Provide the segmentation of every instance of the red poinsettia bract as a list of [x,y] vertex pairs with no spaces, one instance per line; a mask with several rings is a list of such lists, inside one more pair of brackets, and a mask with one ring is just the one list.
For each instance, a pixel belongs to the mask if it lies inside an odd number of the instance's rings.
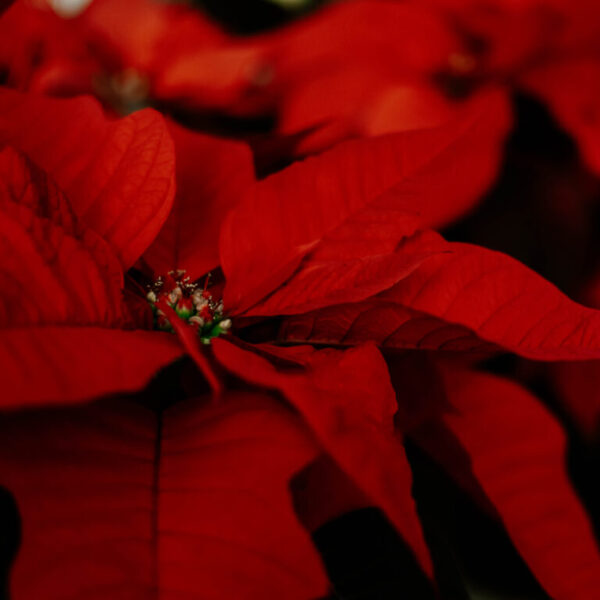
[[[23,516],[23,541],[11,581],[13,597],[87,595],[139,598],[156,589],[165,597],[203,593],[208,597],[319,597],[328,587],[321,563],[293,512],[288,484],[293,475],[325,454],[344,472],[355,497],[380,507],[410,546],[424,571],[433,577],[433,569],[411,493],[411,471],[401,442],[410,435],[467,487],[478,487],[541,584],[558,600],[585,600],[599,587],[600,557],[589,523],[564,470],[564,433],[536,398],[515,384],[443,361],[450,355],[458,363],[500,349],[544,361],[600,358],[600,313],[572,302],[552,285],[510,257],[475,246],[447,242],[429,228],[477,199],[494,174],[502,142],[492,118],[506,109],[502,96],[489,94],[465,118],[440,127],[346,142],[255,183],[245,148],[170,126],[151,110],[112,122],[89,100],[55,100],[3,91],[0,95],[0,137],[2,143],[2,225],[9,241],[1,256],[4,273],[2,348],[7,360],[5,406],[73,402],[142,387],[155,372],[187,350],[217,388],[224,386],[198,333],[204,293],[217,294],[218,286],[200,289],[182,279],[149,299],[158,311],[154,322],[146,298],[124,288],[126,268],[143,272],[185,269],[192,281],[220,264],[225,277],[223,315],[233,322],[233,337],[211,342],[219,365],[262,391],[223,389],[218,399],[205,393],[156,414],[131,401],[10,416],[3,428],[0,482],[12,491]],[[445,395],[437,406],[422,405],[408,394],[411,369],[400,360],[391,377],[380,349],[429,349]],[[471,459],[470,470],[449,460],[445,439],[459,443]],[[305,522],[320,522],[320,506],[302,506]],[[331,516],[348,509],[350,502],[338,495],[328,508]],[[173,205],[174,155],[169,127],[175,142],[177,188]],[[247,343],[258,326],[264,343]],[[161,324],[177,332],[139,330]],[[274,400],[268,389],[280,392],[289,406]],[[77,577],[64,577],[76,560]]]

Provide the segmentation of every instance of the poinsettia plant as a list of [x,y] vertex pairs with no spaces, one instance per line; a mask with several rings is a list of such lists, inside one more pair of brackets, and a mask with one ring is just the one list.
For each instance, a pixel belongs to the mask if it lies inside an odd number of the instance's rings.
[[[542,276],[503,252],[447,239],[436,230],[459,222],[480,203],[497,178],[512,115],[503,86],[484,84],[460,106],[434,100],[419,117],[411,94],[399,93],[398,84],[422,87],[466,33],[447,15],[456,13],[473,29],[468,3],[350,3],[333,7],[311,21],[241,44],[187,7],[99,0],[70,24],[46,8],[17,1],[0,22],[34,25],[23,46],[44,37],[39,59],[19,63],[10,53],[8,84],[31,92],[0,88],[0,358],[2,366],[0,485],[11,500],[0,504],[1,517],[19,530],[17,548],[5,562],[9,598],[324,598],[353,596],[335,574],[331,557],[316,543],[320,532],[344,516],[374,506],[400,539],[424,585],[410,597],[453,597],[412,476],[419,474],[409,448],[417,448],[442,469],[475,508],[500,527],[546,595],[559,600],[588,600],[600,589],[600,556],[592,519],[571,480],[564,423],[519,377],[490,372],[489,362],[508,355],[535,372],[549,368],[561,394],[581,413],[581,371],[594,370],[600,357],[600,311],[575,302]],[[257,178],[250,145],[196,131],[151,108],[116,117],[105,86],[90,85],[90,75],[110,68],[152,73],[147,93],[161,99],[162,84],[177,71],[202,92],[198,109],[236,100],[242,87],[228,87],[249,56],[260,65],[277,48],[282,78],[264,82],[264,95],[243,98],[238,115],[307,96],[308,127],[338,115],[339,97],[321,114],[311,102],[330,86],[357,84],[342,126],[323,127],[303,139],[309,157]],[[503,45],[500,27],[485,75],[528,54]],[[400,10],[407,33],[393,50],[383,23]],[[206,61],[221,57],[210,69],[198,70],[196,37],[201,32]],[[84,91],[97,93],[104,105],[90,98],[50,98]],[[374,35],[362,39],[366,15],[377,17]],[[431,33],[431,44],[414,46],[424,30]],[[466,68],[470,55],[454,55],[454,64]],[[311,51],[312,27],[324,40]],[[360,41],[348,62],[347,39]],[[376,96],[382,112],[364,112]],[[69,38],[66,46],[54,36],[59,30]],[[163,57],[155,47],[168,39]],[[340,17],[352,28],[337,30]]]
[[[538,524],[529,494],[544,494],[569,516],[569,535],[576,530],[577,552],[594,562],[599,559],[586,518],[565,476],[560,429],[534,399],[514,385],[468,371],[468,364],[442,376],[447,401],[462,417],[452,419],[446,408],[423,406],[409,411],[402,393],[402,378],[393,388],[384,359],[375,347],[429,349],[463,356],[500,346],[535,359],[579,359],[597,356],[600,313],[579,306],[511,258],[479,248],[448,243],[426,228],[426,221],[478,193],[492,161],[480,151],[479,177],[473,170],[473,142],[498,144],[486,134],[487,110],[495,110],[495,98],[465,121],[449,127],[347,144],[255,183],[248,153],[237,144],[206,138],[172,125],[174,148],[165,123],[155,112],[144,112],[112,122],[90,100],[49,100],[6,91],[1,94],[4,179],[5,271],[18,283],[4,293],[6,324],[2,342],[7,369],[5,406],[84,400],[141,387],[156,370],[187,351],[202,370],[216,397],[197,404],[198,419],[215,410],[237,413],[227,399],[250,394],[230,392],[207,351],[212,340],[216,359],[227,370],[264,389],[278,389],[302,416],[303,435],[315,448],[303,458],[306,465],[317,451],[329,454],[363,496],[385,511],[430,577],[434,573],[410,492],[410,470],[401,444],[402,434],[413,435],[432,453],[440,451],[441,439],[426,437],[430,426],[443,427],[463,444],[475,463],[472,472],[538,578],[557,598],[589,593],[598,570],[585,567],[571,545],[559,544],[551,553],[539,547],[531,526],[560,537],[568,534],[552,517]],[[476,435],[488,418],[498,422],[497,410],[509,411],[513,401],[531,405],[531,412],[519,410],[523,423],[507,422],[509,439],[525,427],[521,461],[528,487],[503,483],[487,471],[488,452],[502,451],[502,437],[481,447]],[[69,563],[38,555],[43,544],[24,534],[22,556],[15,569],[15,597],[48,587],[45,577],[31,577],[29,561],[50,560],[47,577],[56,577]],[[19,484],[19,452],[6,456],[4,484],[41,519],[54,520],[54,512],[40,513]],[[470,408],[471,396],[482,385],[508,393],[503,402]],[[195,283],[218,265],[217,238],[225,281],[222,304],[216,294],[220,286]],[[326,592],[323,573],[315,554],[309,552],[306,567]],[[568,559],[583,577],[559,577],[553,566]],[[150,274],[148,287],[124,283],[124,269],[136,265],[126,278]],[[247,345],[245,329],[262,329],[263,343]],[[196,159],[191,165],[183,158],[174,174],[174,149]],[[82,584],[68,578],[56,597]],[[160,549],[162,512],[153,541]],[[199,557],[189,549],[182,559],[197,564]],[[516,494],[517,508],[505,504],[506,494]],[[159,560],[153,574],[161,580],[164,567]],[[537,456],[543,451],[545,468],[539,473]],[[181,183],[173,199],[173,177]],[[297,522],[292,529],[307,543]],[[272,318],[279,319],[279,328],[268,327]],[[99,587],[110,583],[100,574]],[[406,423],[396,417],[407,411]]]

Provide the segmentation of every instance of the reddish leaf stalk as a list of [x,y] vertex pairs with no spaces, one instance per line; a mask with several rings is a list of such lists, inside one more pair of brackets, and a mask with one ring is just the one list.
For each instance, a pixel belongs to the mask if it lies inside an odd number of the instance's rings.
[[194,328],[190,327],[184,320],[179,317],[175,311],[168,304],[165,298],[161,298],[157,303],[157,307],[164,313],[186,350],[193,359],[206,378],[211,388],[215,398],[219,397],[223,392],[223,388],[222,384],[199,347],[198,342],[198,337]]

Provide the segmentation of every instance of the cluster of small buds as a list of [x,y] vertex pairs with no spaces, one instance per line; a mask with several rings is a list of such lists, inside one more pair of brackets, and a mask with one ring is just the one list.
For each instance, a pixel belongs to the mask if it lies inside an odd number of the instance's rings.
[[160,300],[165,300],[180,318],[196,329],[203,343],[209,344],[211,339],[218,336],[229,332],[232,324],[230,319],[224,317],[223,301],[215,301],[206,285],[202,288],[196,282],[192,282],[184,270],[169,271],[165,278],[160,277],[148,288],[147,299],[153,310],[156,328],[165,331],[173,332],[173,327],[159,306]]

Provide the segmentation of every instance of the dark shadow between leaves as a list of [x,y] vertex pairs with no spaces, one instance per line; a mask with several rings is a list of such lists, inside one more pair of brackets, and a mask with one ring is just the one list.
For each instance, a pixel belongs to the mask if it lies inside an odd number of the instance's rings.
[[21,541],[21,520],[18,508],[13,496],[7,489],[0,487],[0,600],[9,600],[9,577],[10,569],[16,557]]
[[413,443],[407,443],[407,454],[414,473],[414,493],[427,541],[431,551],[442,598],[453,600],[468,600],[473,590],[489,592],[491,598],[516,598],[528,600],[550,600],[516,550],[502,526],[469,498],[441,469],[436,463]]
[[415,600],[433,600],[435,596],[432,585],[420,568],[412,552],[382,512],[371,503],[329,457],[323,455],[295,476],[291,484],[296,512],[300,520],[311,533],[313,542],[320,554],[334,590],[333,598],[340,600],[396,600],[400,598]]

